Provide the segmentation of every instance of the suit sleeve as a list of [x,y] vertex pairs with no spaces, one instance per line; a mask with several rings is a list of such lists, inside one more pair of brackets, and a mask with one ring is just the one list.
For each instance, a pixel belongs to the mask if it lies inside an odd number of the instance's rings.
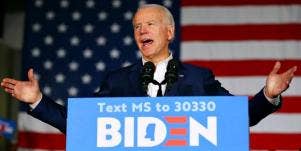
[[214,75],[212,71],[208,69],[208,72],[206,72],[204,80],[204,87],[205,93],[211,96],[231,96],[233,95],[229,93],[229,91],[222,87],[220,82],[217,80],[216,80]]
[[108,77],[110,77],[108,73],[102,81],[99,89],[94,95],[96,97],[107,97],[112,96],[111,91],[112,93],[111,89],[112,89],[109,83],[111,82],[109,82],[110,78]]
[[[29,107],[28,110],[28,114],[58,129],[63,133],[65,134],[66,132],[67,108],[54,102],[52,99],[44,95],[40,103],[32,110],[31,111]],[[107,75],[105,79],[102,83],[99,91],[94,94],[95,97],[106,97],[111,95],[111,89],[108,80],[109,80],[109,76]]]
[[249,125],[252,126],[256,125],[258,122],[270,114],[276,111],[281,107],[282,97],[280,97],[281,100],[279,105],[277,105],[277,106],[269,102],[264,95],[263,89],[258,93],[253,97],[253,98],[249,100]]
[[56,103],[51,99],[48,97],[44,95],[40,103],[32,110],[28,110],[28,114],[48,124],[49,124],[58,129],[63,133],[65,134],[66,132],[66,127],[67,111],[66,107],[63,106]]
[[[281,107],[281,102],[280,104],[276,106],[269,102],[264,95],[263,90],[263,88],[261,91],[256,94],[253,98],[249,100],[248,106],[249,118],[249,126],[254,126],[264,118],[277,110]],[[206,93],[212,96],[222,96],[220,95],[228,96],[233,95],[229,93],[226,89],[222,87],[220,82],[216,80],[213,73],[209,70],[204,82],[205,84],[205,89]],[[280,99],[282,99],[281,96]]]

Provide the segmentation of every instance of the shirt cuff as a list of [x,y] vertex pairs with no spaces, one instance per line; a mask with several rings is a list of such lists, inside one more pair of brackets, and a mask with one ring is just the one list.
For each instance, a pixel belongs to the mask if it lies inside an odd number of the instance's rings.
[[280,103],[281,102],[280,95],[276,96],[278,97],[272,98],[268,97],[265,92],[265,87],[264,90],[263,90],[265,98],[272,104],[276,106],[278,106]]
[[43,97],[43,94],[42,97],[37,101],[35,103],[29,104],[30,107],[30,111],[34,110],[38,105],[41,101]]

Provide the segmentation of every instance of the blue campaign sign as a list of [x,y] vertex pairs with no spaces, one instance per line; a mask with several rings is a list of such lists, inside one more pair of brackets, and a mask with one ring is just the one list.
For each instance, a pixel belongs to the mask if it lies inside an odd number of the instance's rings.
[[232,97],[227,96],[223,97],[158,97],[154,98],[148,97],[89,98],[72,98],[68,100],[67,137],[67,151],[80,151],[84,150],[95,151],[118,151],[122,150],[133,151],[147,150],[148,151],[156,151],[160,150],[169,151],[181,151],[185,150],[194,151],[204,150],[217,151],[225,151],[234,150],[245,151],[249,150],[248,104],[247,97],[241,96]]

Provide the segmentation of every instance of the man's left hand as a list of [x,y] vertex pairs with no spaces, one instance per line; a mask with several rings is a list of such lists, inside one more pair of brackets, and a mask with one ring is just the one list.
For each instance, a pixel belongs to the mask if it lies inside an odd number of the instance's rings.
[[265,92],[266,96],[270,98],[274,98],[278,96],[283,92],[288,89],[289,85],[291,82],[294,76],[294,72],[297,70],[297,66],[295,66],[282,73],[278,73],[279,70],[281,66],[281,62],[277,61],[274,66],[273,69],[268,76],[266,82]]

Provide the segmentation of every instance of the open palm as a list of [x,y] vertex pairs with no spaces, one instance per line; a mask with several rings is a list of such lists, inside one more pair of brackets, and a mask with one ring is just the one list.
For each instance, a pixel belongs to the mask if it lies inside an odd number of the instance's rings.
[[23,102],[29,103],[33,103],[39,100],[42,96],[41,92],[40,91],[38,81],[34,78],[33,69],[30,69],[28,72],[28,81],[21,81],[9,78],[4,78],[1,83],[1,85],[4,89],[5,91],[9,93],[14,97],[19,100]]
[[266,92],[265,92],[268,97],[273,98],[279,95],[287,89],[288,89],[289,85],[293,79],[294,73],[297,69],[297,67],[295,66],[282,73],[278,73],[279,70],[281,66],[280,62],[276,62],[273,69],[268,76],[268,77],[266,81]]

